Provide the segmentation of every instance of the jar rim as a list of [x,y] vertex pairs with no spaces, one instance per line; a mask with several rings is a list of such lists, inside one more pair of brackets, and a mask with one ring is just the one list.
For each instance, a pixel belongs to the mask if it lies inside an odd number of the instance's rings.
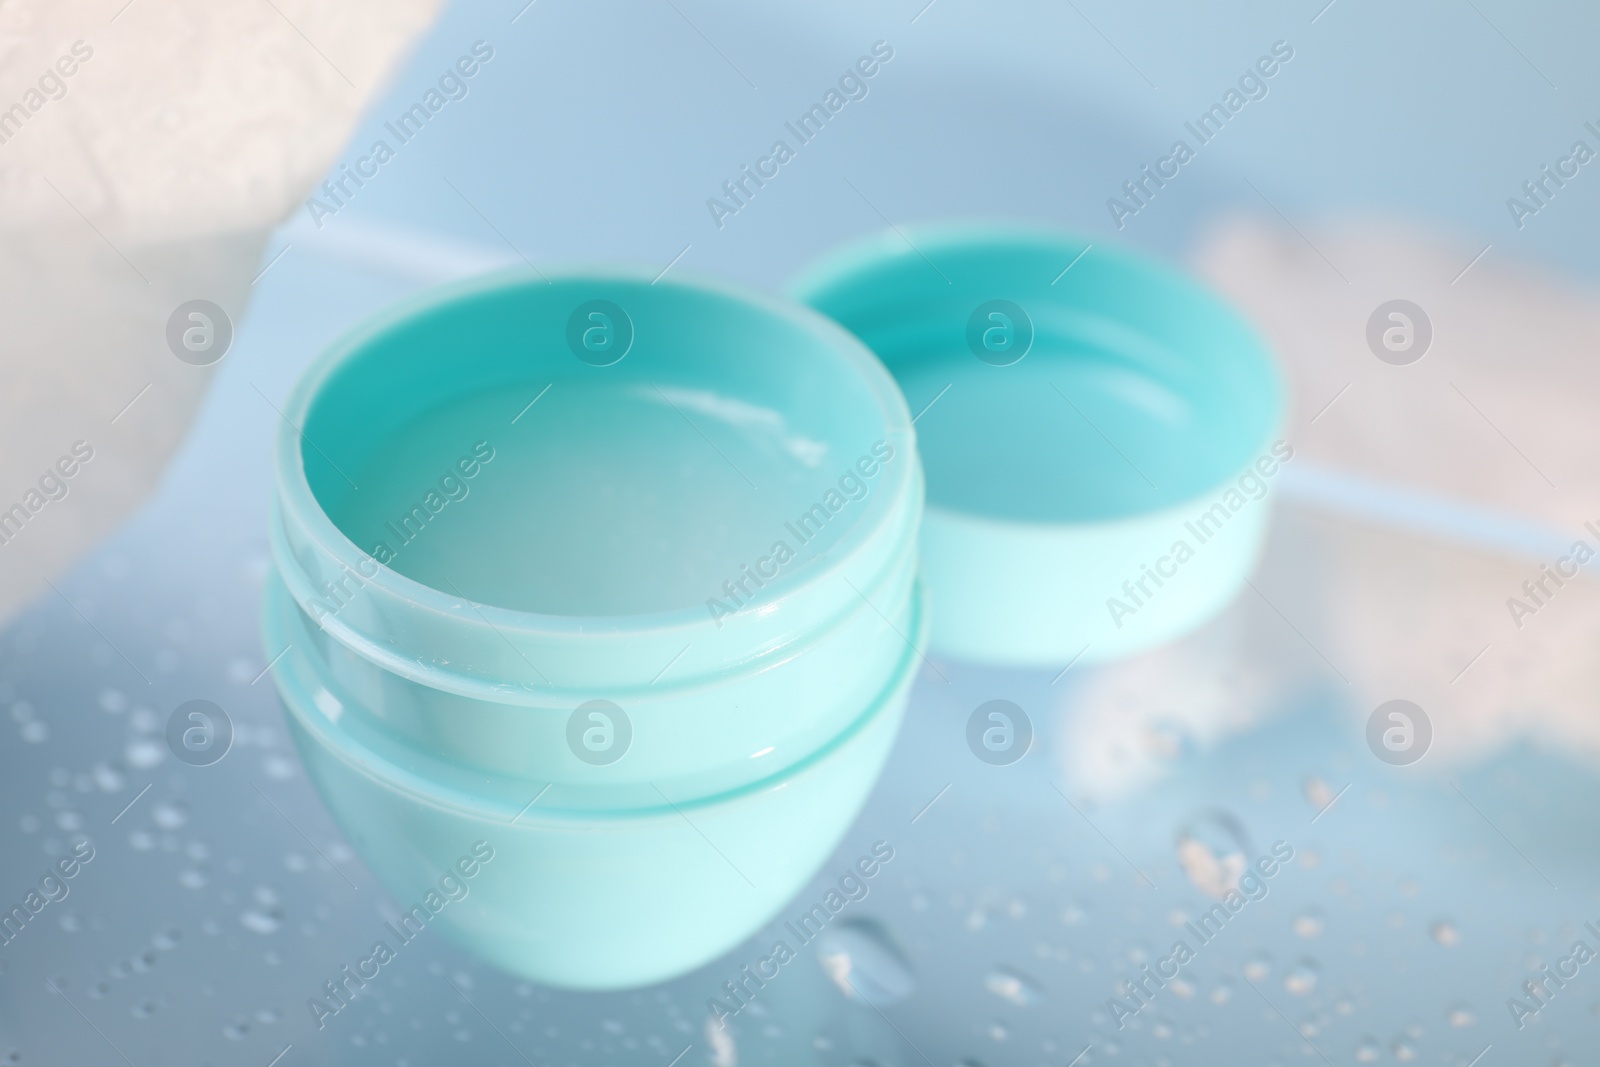
[[[435,806],[473,816],[504,820],[507,813],[516,814],[516,822],[529,825],[616,824],[657,820],[737,802],[784,786],[812,772],[855,742],[886,717],[901,715],[911,686],[919,675],[930,631],[928,596],[917,582],[911,593],[913,617],[905,647],[874,697],[849,724],[800,759],[762,778],[723,788],[712,794],[691,796],[642,807],[605,808],[601,807],[528,809],[517,778],[459,766],[448,759],[393,738],[388,738],[356,716],[346,725],[347,710],[330,716],[303,687],[307,680],[324,692],[305,653],[291,650],[271,667],[287,713],[320,745],[357,774]],[[263,603],[263,635],[282,639],[282,620],[270,600]],[[309,678],[299,676],[305,670],[313,672]],[[504,795],[489,795],[496,788]]]
[[[721,629],[748,628],[756,645],[764,648],[785,617],[823,611],[821,603],[789,610],[808,601],[836,601],[854,595],[837,580],[844,576],[868,580],[906,551],[914,551],[917,522],[906,522],[906,508],[920,517],[922,482],[910,412],[892,377],[865,345],[837,324],[810,309],[723,283],[697,278],[653,278],[643,269],[577,267],[560,271],[507,270],[440,287],[394,305],[365,320],[326,349],[301,376],[284,407],[274,447],[278,506],[290,543],[273,549],[279,569],[300,571],[316,587],[315,567],[346,574],[382,601],[388,612],[365,613],[364,618],[380,630],[396,610],[433,627],[466,627],[491,642],[524,637],[589,647],[645,636],[682,644],[696,639],[712,621]],[[741,304],[764,320],[785,325],[838,355],[838,387],[855,390],[868,402],[881,428],[878,432],[905,460],[884,466],[884,480],[849,526],[809,564],[770,581],[738,617],[720,621],[702,604],[630,614],[565,615],[485,604],[429,585],[380,564],[341,530],[323,508],[308,478],[301,428],[331,377],[382,340],[404,332],[423,317],[475,296],[524,289],[536,299],[547,282],[645,286]],[[427,649],[409,648],[390,631],[366,634],[403,654],[427,658]],[[754,651],[747,642],[741,654],[723,653],[737,659]],[[719,634],[720,646],[730,648],[730,638]]]

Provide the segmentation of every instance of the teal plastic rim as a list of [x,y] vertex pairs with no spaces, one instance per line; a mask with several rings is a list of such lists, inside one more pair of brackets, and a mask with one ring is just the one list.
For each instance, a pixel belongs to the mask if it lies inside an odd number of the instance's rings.
[[[617,686],[649,687],[675,655],[674,679],[714,679],[771,664],[861,606],[856,590],[872,588],[913,549],[921,514],[922,478],[905,401],[880,363],[851,335],[806,309],[711,283],[608,270],[537,276],[521,271],[492,275],[425,294],[370,321],[333,346],[303,377],[286,405],[276,447],[275,564],[296,601],[328,634],[386,670],[438,689],[487,700],[535,703],[529,691]],[[803,509],[875,447],[898,458],[881,463],[866,499],[852,502],[828,545],[770,580],[733,615],[714,619],[706,604],[720,588],[672,609],[624,613],[522,611],[431,586],[379,563],[330,518],[351,471],[372,460],[367,450],[451,398],[499,388],[518,405],[549,387],[552,399],[567,384],[591,390],[698,389],[731,399],[734,420],[777,417],[819,453],[814,488],[794,492]],[[624,359],[599,367],[575,355],[567,338],[573,314],[596,301],[625,309],[633,339]],[[788,534],[775,521],[769,536],[750,540],[750,561]],[[701,520],[687,513],[675,516],[688,530]]]

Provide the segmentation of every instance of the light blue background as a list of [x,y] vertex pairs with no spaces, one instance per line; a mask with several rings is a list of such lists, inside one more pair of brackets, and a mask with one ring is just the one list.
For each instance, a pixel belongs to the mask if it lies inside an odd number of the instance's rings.
[[[1503,202],[1600,117],[1594,58],[1600,8],[1487,0],[1389,5],[1357,0],[1294,4],[933,3],[843,4],[717,5],[688,0],[590,4],[519,1],[452,6],[352,143],[362,147],[478,38],[497,49],[464,101],[452,103],[322,230],[300,211],[272,241],[254,302],[186,445],[155,497],[102,551],[59,584],[98,632],[57,599],[41,600],[0,641],[7,755],[0,843],[7,895],[15,896],[78,826],[100,849],[61,908],[0,955],[0,1058],[87,1064],[173,1062],[264,1064],[292,1043],[282,1063],[519,1063],[496,1026],[544,1062],[665,1064],[686,1043],[705,1064],[704,1003],[754,950],[661,989],[609,998],[546,994],[512,982],[432,940],[403,955],[392,983],[318,1035],[302,1002],[381,927],[380,895],[337,836],[289,751],[256,638],[274,410],[297,373],[335,335],[421,285],[500,262],[625,261],[718,275],[770,290],[813,254],[868,229],[952,214],[1032,217],[1111,237],[1105,201],[1280,38],[1296,57],[1120,236],[1133,245],[1180,259],[1208,223],[1236,210],[1276,219],[1246,178],[1301,229],[1358,217],[1431,228],[1476,248],[1592,278],[1600,177],[1586,170],[1519,233]],[[1173,1033],[1124,1036],[1121,1063],[1317,1062],[1289,1027],[1311,1023],[1318,1046],[1341,1065],[1370,1033],[1388,1061],[1412,1025],[1425,1063],[1465,1063],[1492,1041],[1484,1064],[1539,1062],[1597,1046],[1588,990],[1563,995],[1536,1034],[1511,1031],[1503,1009],[1526,965],[1595,909],[1591,843],[1594,779],[1550,754],[1508,752],[1460,783],[1564,890],[1554,891],[1443,785],[1378,769],[1333,715],[1319,685],[1273,726],[1204,757],[1189,752],[1163,789],[1093,816],[1104,838],[1060,802],[1042,753],[1005,772],[974,762],[958,740],[969,709],[997,696],[1034,708],[1041,735],[1051,733],[1049,678],[952,669],[950,690],[924,679],[895,760],[867,812],[819,883],[881,836],[902,854],[863,912],[893,923],[918,975],[919,996],[889,1016],[936,1062],[1062,1064],[1109,1032],[1092,1014],[1139,953],[1166,948],[1170,911],[1198,903],[1171,855],[1174,829],[1208,806],[1235,811],[1261,850],[1279,836],[1322,854],[1324,869],[1286,873],[1249,927],[1202,961],[1200,998],[1164,1002]],[[924,1062],[868,1009],[845,1004],[809,959],[790,967],[763,1013],[740,1018],[740,1063],[849,1064],[856,1050],[884,1064]],[[880,38],[896,57],[750,205],[718,231],[704,204]],[[214,768],[129,765],[172,707],[199,696],[224,704],[241,730],[234,752]],[[1259,951],[1274,956],[1270,994],[1295,1023],[1271,1015],[1240,983],[1227,1010],[1209,1006],[1214,979]],[[985,991],[983,976],[1002,963],[1035,975],[1048,999],[1020,1009]],[[1359,784],[1314,828],[1299,788],[1309,772]],[[1318,994],[1301,1002],[1284,993],[1283,971],[1309,952],[1323,960]],[[1309,947],[1288,932],[1306,908],[1322,908],[1327,931]],[[1443,917],[1462,926],[1463,950],[1447,956],[1426,930]],[[1461,1000],[1477,1012],[1477,1028],[1447,1028],[1444,1009]],[[43,742],[25,743],[18,702],[49,728]],[[1157,892],[1133,879],[1110,840],[1161,883]],[[49,975],[110,1042],[42,985]],[[299,837],[301,830],[360,886],[354,890]],[[109,821],[148,780],[155,785],[114,827]],[[98,763],[120,768],[120,785],[95,785]],[[915,824],[909,820],[948,781],[952,790]],[[176,947],[151,949],[153,933],[176,928]],[[244,922],[253,911],[279,923],[269,935]],[[1354,898],[1329,893],[1336,877],[1356,885]],[[110,646],[153,678],[146,687]],[[1265,565],[1292,574],[1289,552]]]

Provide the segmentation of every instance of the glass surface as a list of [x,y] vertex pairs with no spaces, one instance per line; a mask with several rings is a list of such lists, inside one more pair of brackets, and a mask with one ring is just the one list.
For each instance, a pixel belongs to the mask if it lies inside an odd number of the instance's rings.
[[[39,428],[51,457],[91,440],[96,457],[0,553],[8,588],[34,589],[0,634],[0,1064],[508,1065],[1003,1065],[1586,1064],[1600,1047],[1600,750],[1594,657],[1592,410],[1600,395],[1583,362],[1546,363],[1556,307],[1589,339],[1600,210],[1587,164],[1559,185],[1542,176],[1587,141],[1597,13],[1570,3],[1446,7],[1017,5],[602,6],[512,2],[449,6],[338,156],[351,167],[481,39],[496,56],[350,195],[296,208],[240,282],[250,299],[177,455],[160,475],[118,464],[184,428],[155,385],[95,393],[96,422]],[[1285,432],[1298,453],[1269,488],[1273,529],[1258,570],[1226,611],[1183,640],[1128,661],[1008,672],[933,658],[923,664],[887,768],[835,853],[767,928],[726,956],[659,986],[605,994],[550,989],[498,972],[429,929],[405,938],[390,929],[440,882],[386,894],[334,825],[291,744],[259,635],[275,436],[284,398],[309,360],[358,322],[427,286],[502,266],[624,261],[774,290],[808,258],[871,229],[960,215],[1035,218],[1222,277],[1232,254],[1216,230],[1245,215],[1264,233],[1250,314],[1322,340],[1293,356],[1323,374]],[[26,542],[76,530],[94,477],[116,482],[134,513],[68,570],[46,576],[13,561]],[[708,478],[732,473],[687,433],[676,450],[640,457],[630,488],[591,517],[642,536],[641,501],[691,466]],[[658,545],[649,607],[700,601],[704,579],[747,557],[714,539]],[[541,605],[629,604],[641,585],[623,571],[536,590]],[[75,263],[51,276],[62,321],[125,315]],[[1211,137],[1186,132],[1277,43],[1293,50]],[[894,52],[806,139],[789,129],[882,42]],[[163,10],[147,1],[82,14],[108,66],[126,28]],[[23,312],[42,239],[7,244],[5,317]],[[158,253],[85,236],[96,273],[151,266]],[[1135,202],[1125,190],[1181,136],[1194,156]],[[923,420],[959,418],[966,402],[931,377],[909,406]],[[439,472],[486,435],[437,421]],[[424,487],[405,484],[347,523],[364,535]],[[1171,421],[1164,399],[1105,384],[1101,400]],[[1394,300],[1427,309],[1432,348],[1407,364],[1418,321],[1388,318]],[[1449,453],[1471,458],[1461,478],[1428,483],[1415,471]],[[632,428],[680,416],[644,403],[606,416]],[[1438,258],[1390,256],[1384,241],[1419,232]],[[18,138],[44,138],[70,105],[51,101]],[[1273,278],[1318,278],[1315,301],[1272,289]],[[1063,446],[1105,450],[1090,428],[1063,422]],[[382,939],[393,952],[372,977],[348,978]],[[1003,439],[950,463],[1004,465]],[[316,24],[306,20],[295,62],[319,63]],[[169,363],[164,313],[139,334]],[[471,489],[482,496],[514,454],[501,450]],[[205,160],[163,159],[159,174],[205,173]],[[25,499],[38,473],[3,488],[3,506]],[[46,361],[43,333],[6,357]]]

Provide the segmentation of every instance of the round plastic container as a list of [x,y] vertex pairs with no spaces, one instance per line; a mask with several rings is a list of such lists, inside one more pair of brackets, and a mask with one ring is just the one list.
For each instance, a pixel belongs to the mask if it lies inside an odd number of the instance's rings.
[[[439,291],[378,319],[334,347],[305,376],[290,399],[278,443],[278,489],[272,543],[277,572],[298,610],[285,631],[309,647],[367,715],[415,743],[468,765],[554,782],[568,804],[632,807],[655,786],[708,794],[769,775],[828,739],[879,691],[904,648],[911,607],[923,483],[903,399],[877,360],[844,331],[807,311],[711,286],[622,275],[537,278],[514,272]],[[597,699],[620,707],[630,723],[626,759],[591,763],[567,741],[572,712]],[[612,348],[590,353],[583,331],[597,331]]]
[[[881,763],[926,634],[915,564],[924,485],[907,409],[884,367],[849,333],[806,309],[711,285],[618,272],[536,276],[516,271],[439,290],[383,315],[334,346],[306,373],[288,402],[276,449],[277,483],[264,631],[278,683],[315,782],[365,859],[403,899],[408,868],[394,856],[437,848],[538,801],[504,836],[517,879],[482,904],[510,934],[496,946],[490,920],[459,936],[514,969],[552,983],[609,987],[664,977],[749,934],[800,884],[846,827]],[[682,819],[695,804],[749,850],[760,890],[725,899],[719,874],[694,894],[647,876],[648,857],[673,878],[690,878],[706,844]],[[622,898],[654,924],[688,924],[654,948],[596,937],[587,921]]]
[[[312,781],[351,844],[403,908],[421,899],[453,862],[482,840],[495,852],[460,903],[451,903],[428,921],[461,946],[513,973],[556,986],[598,990],[634,987],[670,979],[720,956],[756,932],[809,881],[838,844],[876,782],[895,735],[926,637],[925,614],[917,608],[898,661],[881,691],[841,733],[784,772],[716,796],[690,800],[664,793],[637,810],[589,812],[552,807],[537,782],[469,770],[394,739],[348,709],[297,645],[273,668],[295,741]],[[267,643],[288,638],[277,626],[287,615],[277,588],[267,594]]]
[[1170,640],[1209,618],[1238,593],[1255,561],[1267,522],[1271,479],[1293,450],[1277,438],[1286,406],[1280,374],[1259,336],[1221,300],[1188,279],[1152,261],[1063,234],[981,225],[918,228],[872,237],[826,257],[792,282],[789,293],[849,328],[880,356],[900,385],[915,416],[929,494],[921,541],[921,570],[932,600],[933,649],[960,659],[1043,668],[1117,657]]

